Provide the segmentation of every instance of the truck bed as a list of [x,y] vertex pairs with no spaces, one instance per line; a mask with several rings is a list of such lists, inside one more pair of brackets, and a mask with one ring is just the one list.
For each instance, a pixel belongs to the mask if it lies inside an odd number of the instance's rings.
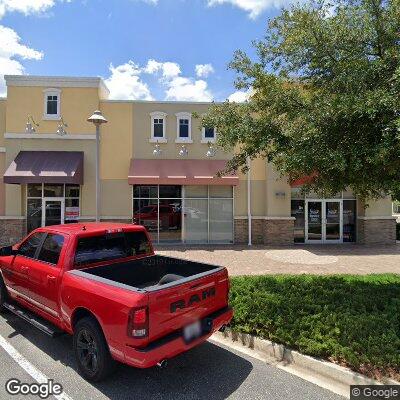
[[120,284],[147,291],[156,290],[179,284],[192,279],[199,278],[212,272],[222,271],[222,267],[175,258],[157,255],[153,255],[139,259],[125,262],[116,263],[88,268],[79,271],[80,273],[87,274],[94,279],[98,278],[103,279]]

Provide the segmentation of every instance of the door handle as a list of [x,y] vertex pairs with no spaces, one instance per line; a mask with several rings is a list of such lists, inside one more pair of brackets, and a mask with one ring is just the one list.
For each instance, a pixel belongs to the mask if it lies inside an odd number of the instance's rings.
[[48,282],[54,282],[56,281],[56,277],[51,275],[47,275],[47,278]]

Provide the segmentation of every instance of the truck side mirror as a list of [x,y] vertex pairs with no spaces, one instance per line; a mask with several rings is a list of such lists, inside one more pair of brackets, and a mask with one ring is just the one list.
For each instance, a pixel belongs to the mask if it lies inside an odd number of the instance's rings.
[[0,248],[0,256],[10,256],[17,255],[18,251],[13,249],[13,246],[7,246]]

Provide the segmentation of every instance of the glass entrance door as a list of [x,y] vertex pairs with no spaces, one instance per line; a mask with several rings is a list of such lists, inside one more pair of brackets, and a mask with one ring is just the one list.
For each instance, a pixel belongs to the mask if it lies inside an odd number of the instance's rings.
[[42,215],[42,226],[46,226],[62,224],[64,223],[64,199],[49,199],[43,198]]
[[334,199],[322,200],[316,199],[318,200],[306,200],[306,235],[305,239],[306,243],[341,243],[343,240],[343,234],[342,201]]
[[324,200],[325,206],[325,230],[324,241],[327,242],[332,243],[336,242],[337,243],[342,241],[342,212],[341,201],[333,200]]

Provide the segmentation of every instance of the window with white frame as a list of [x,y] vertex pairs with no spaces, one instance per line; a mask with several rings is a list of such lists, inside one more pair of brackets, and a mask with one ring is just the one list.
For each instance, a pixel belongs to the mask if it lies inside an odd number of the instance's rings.
[[187,143],[187,142],[191,143],[192,141],[191,130],[191,117],[192,117],[191,113],[186,112],[176,113],[177,121],[177,137],[176,142],[183,142]]
[[202,127],[202,141],[203,143],[214,142],[216,141],[216,129],[213,127]]
[[44,119],[59,119],[60,117],[60,102],[61,90],[52,88],[50,89],[46,89],[42,92],[44,92],[44,113],[43,115]]
[[163,112],[152,112],[151,114],[150,112],[151,120],[151,135],[150,142],[165,142],[167,141],[166,134],[166,118],[167,114]]

